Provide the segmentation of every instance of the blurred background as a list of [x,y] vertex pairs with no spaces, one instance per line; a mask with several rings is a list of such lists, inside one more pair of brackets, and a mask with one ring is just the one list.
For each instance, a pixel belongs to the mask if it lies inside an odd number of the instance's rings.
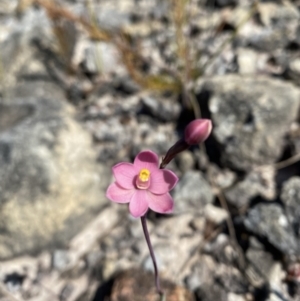
[[195,118],[210,118],[213,123],[213,132],[205,144],[185,151],[167,166],[181,178],[172,193],[176,204],[173,215],[163,216],[149,212],[148,223],[164,287],[168,294],[167,301],[295,301],[300,300],[300,140],[299,114],[300,87],[300,1],[198,0],[0,0],[0,301],[141,301],[156,300],[152,271],[152,265],[139,221],[130,217],[127,206],[112,204],[105,198],[105,191],[112,179],[111,166],[122,161],[131,162],[139,151],[149,149],[163,157],[171,146],[182,137],[185,126]]

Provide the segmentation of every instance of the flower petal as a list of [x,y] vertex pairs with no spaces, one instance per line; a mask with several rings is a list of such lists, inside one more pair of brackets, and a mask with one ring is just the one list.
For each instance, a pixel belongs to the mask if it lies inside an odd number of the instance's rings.
[[133,189],[134,187],[134,181],[137,174],[134,165],[130,163],[124,162],[122,162],[112,167],[112,171],[116,180],[117,183],[122,187],[126,189]]
[[164,194],[168,192],[172,189],[174,188],[178,181],[178,177],[172,171],[168,170],[161,170],[159,169],[157,170],[151,174],[150,186],[148,190],[153,193],[156,194]]
[[133,164],[136,169],[137,172],[144,168],[149,170],[150,172],[151,173],[157,170],[159,165],[159,159],[157,154],[151,151],[142,151],[136,156]]
[[135,190],[133,189],[127,190],[129,189],[125,189],[118,185],[118,183],[114,182],[108,188],[106,192],[106,197],[112,201],[118,203],[129,203],[131,199],[134,194]]
[[160,195],[156,195],[151,193],[152,192],[148,192],[147,198],[149,207],[152,210],[159,213],[172,213],[173,211],[174,206],[174,202],[170,194],[168,193]]
[[130,201],[129,208],[130,212],[133,217],[140,217],[144,215],[147,211],[148,210],[147,195],[147,191],[145,190],[136,190]]

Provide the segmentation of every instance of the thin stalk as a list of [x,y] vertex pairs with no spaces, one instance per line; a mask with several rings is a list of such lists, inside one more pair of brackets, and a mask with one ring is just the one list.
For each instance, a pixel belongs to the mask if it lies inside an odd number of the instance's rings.
[[160,283],[158,270],[155,256],[151,242],[149,233],[146,220],[146,216],[145,215],[141,217],[141,221],[144,234],[148,247],[150,253],[154,268],[155,280],[156,289],[159,295],[161,296],[162,300],[164,295],[163,292],[160,287]]

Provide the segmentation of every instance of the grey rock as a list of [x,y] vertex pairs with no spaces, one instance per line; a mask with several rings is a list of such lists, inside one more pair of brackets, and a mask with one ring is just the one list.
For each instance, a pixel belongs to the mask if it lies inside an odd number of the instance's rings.
[[228,217],[228,213],[225,209],[217,207],[211,204],[207,204],[204,209],[204,214],[207,220],[211,222],[216,225],[219,225],[225,221]]
[[281,199],[285,207],[285,209],[287,217],[298,237],[300,236],[300,177],[293,177],[291,178],[285,182],[283,186],[281,195]]
[[195,165],[195,159],[192,152],[188,151],[183,151],[176,156],[176,159],[179,169],[182,173],[186,173],[188,171],[193,169]]
[[288,76],[294,80],[295,80],[295,84],[298,84],[300,77],[300,58],[296,58],[289,61],[287,71]]
[[182,212],[193,210],[202,211],[207,203],[212,203],[213,199],[213,194],[210,186],[206,180],[201,172],[195,171],[189,171],[183,175],[179,182],[174,189],[173,195],[175,203],[175,210],[177,213]]
[[250,45],[258,50],[263,51],[272,51],[272,50],[284,48],[289,42],[288,36],[288,32],[286,28],[264,28],[259,32],[255,34],[254,34],[248,38],[248,42]]
[[[82,63],[85,70],[93,74],[98,73],[102,74],[106,74],[115,71],[119,67],[118,62],[118,53],[116,48],[110,44],[104,42],[100,42],[96,43],[91,41],[85,49],[84,53],[84,57]],[[77,47],[81,47],[79,42]]]
[[52,259],[52,265],[54,269],[61,271],[65,270],[65,269],[68,265],[70,262],[69,254],[67,250],[62,250],[56,250],[53,252]]
[[231,188],[226,191],[225,195],[228,202],[238,208],[247,207],[250,201],[255,197],[260,196],[268,200],[273,200],[276,196],[275,173],[274,167],[268,167],[260,168],[253,171],[248,174],[245,179],[235,185]]
[[247,297],[246,294],[240,295],[242,294],[237,294],[230,292],[228,292],[227,297],[227,301],[247,301],[248,297],[247,299],[248,295]]
[[234,266],[238,263],[239,264],[243,264],[241,259],[240,256],[241,256],[238,249],[237,248],[234,244],[230,242],[228,235],[222,233],[217,236],[215,240],[206,244],[205,245],[203,249],[204,252],[209,254],[213,256],[217,262],[222,263],[226,266]]
[[224,190],[232,186],[236,180],[237,176],[235,172],[234,172],[229,169],[222,169],[222,170],[216,165],[212,163],[210,163],[208,171],[208,176],[210,184],[211,182],[216,187],[220,188]]
[[260,287],[266,282],[274,264],[274,260],[272,254],[264,250],[263,245],[258,242],[254,237],[250,237],[250,246],[246,253],[246,256],[248,264],[246,268],[246,273],[251,284],[255,287]]
[[218,0],[215,2],[217,6],[222,7],[230,6],[238,4],[237,3],[237,1],[235,0]]
[[216,262],[215,262],[211,256],[206,255],[202,255],[199,259],[192,267],[191,271],[187,276],[185,280],[186,283],[189,289],[194,291],[202,287],[207,287],[212,285],[214,281],[214,271],[216,270],[217,266]]
[[[45,92],[49,98],[14,98],[0,104],[0,203],[2,209],[0,215],[1,232],[0,241],[0,258],[2,259],[25,253],[37,253],[47,247],[62,247],[99,211],[107,200],[98,193],[107,185],[109,179],[106,175],[100,176],[101,170],[104,174],[106,170],[95,165],[95,155],[91,147],[91,139],[87,133],[73,118],[74,114],[73,110],[63,102],[63,98],[53,98]],[[52,93],[53,97],[58,94],[56,86]],[[36,83],[35,90],[42,88]]]
[[215,282],[208,286],[201,286],[201,287],[197,289],[195,293],[198,299],[204,301],[212,301],[216,300],[223,301],[227,301],[227,294],[226,290],[222,287],[222,285],[217,282]]
[[163,121],[173,121],[177,119],[180,113],[181,108],[179,104],[173,100],[163,99],[158,100],[158,99],[148,96],[149,97],[144,97],[142,98],[142,102],[144,106],[144,110],[145,109],[151,113],[154,117],[158,118]]
[[1,15],[12,14],[16,8],[18,3],[17,4],[17,0],[2,0],[0,4],[0,13]]
[[[179,275],[191,256],[191,254],[199,245],[201,241],[201,237],[192,236],[188,237],[176,237],[175,235],[168,241],[160,239],[160,241],[152,239],[155,252],[156,258],[159,264],[161,272],[167,277],[171,279],[175,275]],[[148,251],[142,266],[146,269],[153,271],[153,265]]]
[[24,49],[28,47],[29,42],[34,39],[43,38],[44,41],[52,36],[51,24],[44,10],[37,10],[32,8],[27,10],[26,14],[18,21],[16,20],[10,20],[12,21],[7,23],[10,25],[2,29],[3,34],[0,40],[0,55],[1,61],[5,70],[9,70],[15,64],[17,56],[23,55]]
[[291,22],[296,22],[299,20],[300,16],[299,10],[297,8],[293,3],[285,3],[282,5],[270,2],[266,2],[264,3],[260,3],[258,7],[258,10],[260,19],[264,26],[279,26],[281,25],[286,26]]
[[108,30],[118,30],[122,28],[124,26],[130,23],[129,13],[118,11],[120,10],[99,7],[97,17],[97,21],[99,25],[99,27]]
[[283,138],[297,114],[299,106],[299,100],[300,90],[292,85],[278,80],[270,79],[263,77],[242,77],[234,75],[229,75],[208,79],[200,80],[198,91],[209,96],[209,107],[214,125],[213,135],[223,148],[222,157],[224,163],[239,169],[247,171],[254,165],[263,165],[272,163],[277,160],[282,151],[283,142]]
[[238,65],[240,74],[255,74],[257,70],[257,65],[258,55],[254,50],[247,48],[239,48],[238,50],[237,57]]
[[231,292],[238,294],[243,294],[247,292],[248,292],[248,285],[247,281],[243,276],[239,270],[235,268],[230,265],[219,264],[219,265],[216,271],[216,278],[218,283],[221,283],[222,287],[226,289],[226,291]]
[[299,12],[296,6],[291,3],[286,3],[283,5],[272,3],[261,3],[258,7],[259,16],[261,21],[263,25],[255,30],[249,34],[248,39],[248,43],[255,48],[260,50],[267,51],[273,51],[276,49],[284,48],[294,37],[296,27],[299,22],[300,16]]
[[283,253],[287,255],[294,255],[299,253],[297,242],[296,238],[290,225],[287,219],[281,206],[277,204],[268,204],[260,203],[250,210],[244,222],[244,224],[248,230],[260,236],[265,238],[275,247]]

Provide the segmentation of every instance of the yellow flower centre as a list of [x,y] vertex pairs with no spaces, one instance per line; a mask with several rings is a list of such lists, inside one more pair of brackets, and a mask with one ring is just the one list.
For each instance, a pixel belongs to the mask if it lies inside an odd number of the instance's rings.
[[145,189],[149,188],[150,184],[150,172],[149,170],[144,168],[145,169],[141,169],[137,178],[136,183],[137,188],[141,189]]
[[139,174],[139,179],[140,181],[145,182],[149,180],[150,176],[150,171],[147,169],[142,169]]

